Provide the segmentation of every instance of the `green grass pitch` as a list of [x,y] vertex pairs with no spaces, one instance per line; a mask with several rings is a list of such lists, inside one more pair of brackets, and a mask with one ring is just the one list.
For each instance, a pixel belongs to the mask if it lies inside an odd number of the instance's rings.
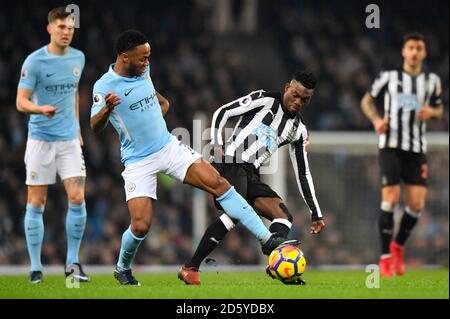
[[135,272],[135,276],[142,283],[142,287],[120,287],[111,274],[95,274],[91,276],[92,282],[85,284],[81,284],[80,288],[66,288],[64,275],[44,275],[44,283],[36,285],[28,284],[26,275],[0,275],[0,298],[56,298],[60,299],[69,298],[118,298],[189,299],[235,299],[239,298],[262,299],[327,299],[350,298],[375,299],[420,298],[426,299],[449,298],[449,273],[447,268],[441,269],[417,269],[409,270],[404,276],[385,279],[381,279],[380,288],[366,288],[365,284],[368,273],[355,270],[349,271],[309,270],[303,275],[308,284],[304,286],[287,286],[276,280],[272,280],[264,272],[207,272],[201,273],[202,286],[187,286],[177,279],[176,273],[143,273]]

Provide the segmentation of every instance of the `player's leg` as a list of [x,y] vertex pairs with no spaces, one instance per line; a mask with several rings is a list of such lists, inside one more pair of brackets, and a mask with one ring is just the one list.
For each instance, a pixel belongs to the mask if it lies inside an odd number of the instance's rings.
[[404,247],[405,243],[416,224],[424,209],[427,189],[425,186],[419,185],[406,185],[406,194],[407,206],[401,220],[398,232],[395,238],[391,243],[390,250],[392,257],[392,263],[394,272],[398,275],[402,275],[405,273],[404,254]]
[[394,241],[392,241],[390,249],[391,250],[393,269],[397,275],[403,275],[405,271],[404,256],[404,245],[410,234],[417,222],[419,217],[424,209],[427,190],[427,182],[428,168],[425,154],[421,154],[409,152],[402,152],[402,178],[406,185],[406,196],[407,206],[401,220],[399,229],[396,237]]
[[215,196],[217,200],[229,217],[239,220],[242,224],[258,238],[262,244],[264,254],[268,254],[283,241],[279,238],[275,238],[265,226],[254,210],[236,190],[229,184],[227,180],[220,175],[208,162],[202,160],[192,164],[187,171],[184,181],[186,183],[204,190]]
[[128,201],[128,206],[131,219],[130,227],[125,231],[122,237],[122,244],[119,259],[117,266],[120,270],[130,269],[132,261],[140,244],[146,237],[151,225],[153,212],[152,203],[152,199],[148,197],[137,197]]
[[213,252],[225,237],[228,232],[239,222],[230,218],[227,214],[224,213],[212,223],[208,227],[202,237],[195,251],[190,260],[183,265],[178,274],[178,278],[187,284],[194,285],[200,285],[200,279],[198,273],[201,264],[205,258]]
[[[184,183],[191,185],[204,190],[216,197],[216,199],[230,218],[237,219],[260,240],[262,247],[263,253],[267,255],[280,244],[285,241],[282,237],[272,236],[254,210],[226,179],[219,174],[210,163],[203,160],[200,154],[196,152],[186,145],[174,138],[169,145],[160,155],[164,157],[164,163],[162,163],[162,170]],[[291,244],[295,244],[294,240]]]
[[425,202],[427,190],[426,186],[418,185],[406,185],[406,200],[408,205],[402,218],[400,226],[399,231],[395,239],[395,242],[401,245],[404,245],[410,234],[412,230],[416,224],[418,219],[421,215],[425,206]]
[[24,230],[31,263],[30,274],[30,282],[34,283],[38,283],[42,282],[42,274],[41,251],[44,233],[43,213],[45,208],[48,186],[56,182],[55,146],[54,143],[28,139],[25,153],[26,175],[26,185],[28,185],[27,203],[24,221]]
[[79,259],[79,252],[86,224],[87,214],[85,200],[85,181],[86,177],[84,160],[79,139],[69,141],[64,141],[56,142],[56,165],[57,171],[63,183],[68,200],[68,206],[65,224],[67,241],[66,267],[65,272],[66,276],[73,275],[75,279],[81,282],[87,282],[90,280],[82,268]]
[[130,227],[123,233],[119,257],[114,275],[121,285],[141,285],[133,276],[131,270],[131,266],[139,246],[146,237],[151,225],[153,212],[152,203],[152,199],[149,197],[136,197],[128,200],[128,206],[131,219]]
[[400,199],[400,183],[401,163],[398,151],[394,149],[380,149],[379,160],[382,186],[381,193],[382,200],[380,208],[378,223],[379,236],[381,244],[381,254],[379,263],[381,275],[385,277],[389,277],[392,276],[392,263],[390,249],[390,244],[392,240],[394,225],[394,210]]
[[290,230],[292,226],[293,217],[289,212],[286,206],[279,197],[260,197],[256,198],[253,208],[254,207],[258,214],[266,218],[271,221],[269,229],[271,233],[276,233],[282,237],[287,237]]
[[30,272],[30,282],[35,283],[40,283],[42,280],[42,274],[41,251],[44,233],[43,213],[44,211],[46,202],[48,187],[47,185],[37,186],[28,185],[28,196],[24,222],[25,233],[28,251],[31,263]]
[[[201,263],[219,244],[225,237],[228,232],[233,228],[238,221],[231,219],[227,214],[223,214],[209,225],[201,239],[192,257],[182,268],[179,273],[179,278],[189,284],[200,284],[200,280],[197,273]],[[211,164],[223,176],[230,180],[239,194],[245,198],[247,194],[247,178],[245,170],[240,165],[231,163]],[[223,210],[219,203],[215,200],[214,202],[217,209],[223,212]]]
[[125,231],[122,236],[121,246],[118,261],[114,273],[114,277],[123,285],[140,285],[140,283],[136,280],[132,274],[131,266],[139,246],[146,237],[151,225],[153,212],[153,208],[152,201],[157,199],[156,193],[157,185],[157,172],[160,170],[158,156],[153,156],[136,163],[128,165],[125,169],[122,174],[125,183],[124,187],[131,221],[129,226]]
[[71,177],[63,180],[64,185],[68,199],[68,208],[65,225],[66,229],[67,243],[66,268],[65,270],[66,276],[72,275],[81,282],[87,282],[90,280],[84,271],[79,260],[79,252],[85,228],[87,218],[87,214],[85,200],[85,176],[78,176],[76,177]]

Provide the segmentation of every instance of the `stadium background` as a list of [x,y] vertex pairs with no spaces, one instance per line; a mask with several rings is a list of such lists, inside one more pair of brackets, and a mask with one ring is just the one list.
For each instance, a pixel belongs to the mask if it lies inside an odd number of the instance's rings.
[[[89,130],[92,85],[115,59],[114,42],[118,33],[129,28],[139,29],[147,35],[152,46],[152,77],[156,87],[171,102],[171,109],[166,117],[169,129],[184,127],[191,131],[194,114],[201,109],[209,118],[217,107],[254,89],[281,90],[293,70],[307,68],[317,73],[319,84],[312,102],[303,113],[314,143],[314,132],[339,131],[373,131],[360,109],[359,101],[381,68],[400,66],[401,36],[410,31],[422,31],[428,40],[428,56],[426,66],[441,76],[444,89],[445,116],[443,121],[430,123],[427,130],[448,133],[448,1],[421,2],[399,1],[374,2],[380,5],[381,29],[366,29],[365,6],[374,1],[263,1],[193,0],[188,1],[136,1],[129,4],[117,1],[78,2],[81,12],[81,24],[74,37],[73,46],[82,50],[86,56],[86,64],[80,84],[80,113],[87,173],[86,201],[88,209],[88,222],[81,250],[81,261],[86,264],[112,264],[116,262],[122,232],[128,225],[129,220],[120,173],[122,169],[116,133],[109,127],[97,137]],[[326,157],[310,152],[309,159],[319,201],[327,223],[327,229],[316,238],[309,234],[309,215],[297,189],[293,174],[286,174],[288,194],[286,201],[295,219],[292,235],[304,241],[309,264],[364,264],[376,262],[379,249],[376,228],[376,221],[380,199],[376,153],[355,159],[350,154],[340,153]],[[15,104],[16,88],[22,62],[28,54],[47,43],[49,38],[45,28],[48,10],[62,2],[13,1],[0,10],[0,108],[0,264],[29,264],[23,232],[23,221],[26,193],[23,158],[27,132],[27,116],[16,111]],[[135,265],[182,264],[192,253],[192,188],[160,178],[154,221],[149,236],[140,248]],[[415,264],[448,264],[448,147],[430,156],[431,185],[426,210],[408,245],[408,261]],[[64,264],[66,250],[64,225],[67,203],[63,187],[60,183],[50,187],[45,214],[45,236],[42,254],[43,264]],[[256,264],[260,259],[259,244],[241,227],[229,234],[214,256],[222,264]],[[211,220],[218,215],[209,198],[208,215]]]

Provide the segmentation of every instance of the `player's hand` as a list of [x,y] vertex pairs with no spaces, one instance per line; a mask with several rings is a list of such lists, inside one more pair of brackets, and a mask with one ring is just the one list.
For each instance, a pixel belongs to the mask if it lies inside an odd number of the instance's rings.
[[324,229],[325,225],[324,221],[323,220],[319,220],[311,222],[310,233],[314,234],[318,234],[319,233]]
[[373,125],[375,130],[377,134],[382,134],[386,132],[388,128],[388,120],[384,118],[378,118],[373,121]]
[[120,98],[117,94],[113,93],[108,93],[105,97],[105,105],[108,109],[109,110],[113,110],[117,105],[121,103],[121,99]]
[[434,109],[428,105],[423,105],[423,107],[417,111],[416,116],[417,119],[422,121],[426,121],[431,119],[434,117],[435,113],[435,109]]
[[41,114],[47,116],[48,118],[52,118],[56,113],[57,107],[49,105],[39,106],[39,112],[40,110]]

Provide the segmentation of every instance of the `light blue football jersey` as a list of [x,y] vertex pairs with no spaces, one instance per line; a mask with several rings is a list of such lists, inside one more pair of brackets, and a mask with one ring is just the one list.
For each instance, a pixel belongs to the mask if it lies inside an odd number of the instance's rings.
[[59,141],[72,140],[78,138],[79,122],[76,115],[76,94],[78,89],[78,85],[85,63],[85,55],[80,51],[70,47],[65,55],[56,55],[49,53],[46,45],[30,54],[26,59],[23,64],[18,88],[31,89],[33,92],[31,99],[36,105],[51,105],[57,107],[56,114],[52,118],[39,114],[31,114],[28,125],[28,136],[33,139],[47,141]]
[[109,120],[117,132],[121,143],[121,160],[125,166],[138,161],[152,154],[157,152],[170,142],[172,135],[168,132],[166,123],[163,117],[160,105],[157,98],[155,89],[150,77],[150,70],[149,66],[142,75],[130,78],[118,75],[114,70],[114,63],[105,74],[94,84],[93,95],[93,105],[91,111],[91,117],[95,116],[105,105],[105,96],[109,93],[115,93],[120,97],[121,101],[110,114]]

